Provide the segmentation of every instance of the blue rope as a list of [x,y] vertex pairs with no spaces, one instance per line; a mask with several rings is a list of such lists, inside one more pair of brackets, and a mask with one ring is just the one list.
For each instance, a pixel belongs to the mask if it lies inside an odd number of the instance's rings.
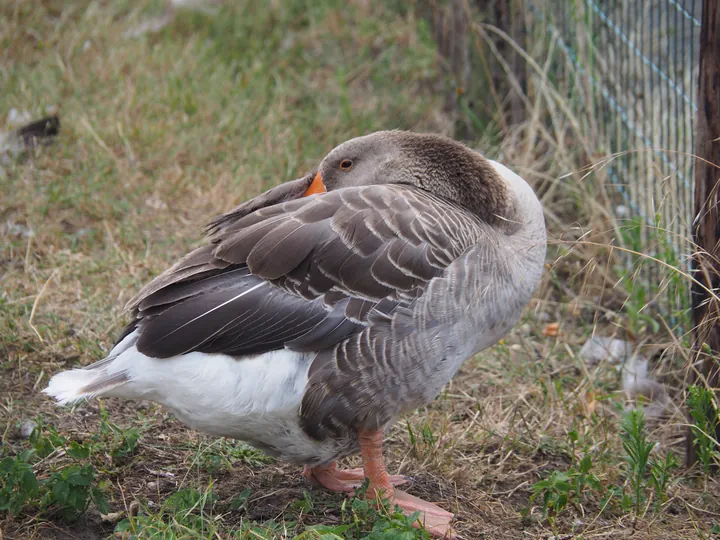
[[701,22],[679,5],[676,0],[667,0],[669,4],[673,5],[676,9],[679,12],[686,18],[692,22],[696,27],[701,27]]

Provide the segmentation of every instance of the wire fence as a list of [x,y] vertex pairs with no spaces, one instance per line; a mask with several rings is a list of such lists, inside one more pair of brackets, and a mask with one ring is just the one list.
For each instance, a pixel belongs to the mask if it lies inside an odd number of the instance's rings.
[[[568,86],[575,97],[571,101],[576,107],[591,108],[595,125],[588,127],[594,131],[600,154],[613,156],[606,166],[606,172],[614,192],[615,217],[637,227],[624,227],[625,242],[630,248],[687,268],[690,249],[689,241],[693,210],[693,175],[694,123],[697,111],[698,48],[702,2],[698,0],[526,0],[529,14],[529,34],[547,33],[555,39],[567,62],[559,66],[554,75],[578,75],[576,87]],[[687,310],[689,297],[685,294],[667,299],[676,313]],[[657,283],[658,271],[654,265],[645,265],[641,272],[649,284]]]
[[[448,110],[455,103],[455,136],[472,139],[497,121],[497,106],[501,107],[504,125],[524,123],[529,112],[528,98],[533,94],[533,85],[552,86],[552,91],[562,98],[564,114],[580,125],[574,130],[592,141],[582,158],[593,162],[606,201],[612,208],[622,246],[660,260],[665,264],[653,264],[645,257],[627,257],[628,274],[647,300],[660,307],[670,323],[679,325],[678,331],[688,330],[690,296],[686,281],[666,269],[670,265],[688,271],[692,246],[694,139],[702,0],[417,0],[430,24],[455,83],[454,92],[448,96]],[[530,59],[544,71],[541,78],[528,67]],[[479,44],[468,36],[477,30],[483,36]],[[679,279],[673,284],[668,284],[673,275]],[[482,110],[489,101],[496,106]],[[474,102],[475,108],[468,113],[467,107]],[[486,32],[489,26],[499,31]]]

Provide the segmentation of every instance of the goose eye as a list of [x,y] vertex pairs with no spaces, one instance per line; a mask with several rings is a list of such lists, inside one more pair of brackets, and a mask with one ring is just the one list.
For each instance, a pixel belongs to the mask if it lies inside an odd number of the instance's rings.
[[346,159],[342,161],[341,160],[340,166],[339,166],[341,170],[346,171],[351,169],[353,165],[353,161]]

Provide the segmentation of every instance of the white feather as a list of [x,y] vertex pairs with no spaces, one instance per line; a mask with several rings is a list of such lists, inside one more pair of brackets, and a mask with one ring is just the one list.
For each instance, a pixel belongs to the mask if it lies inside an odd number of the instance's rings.
[[[235,358],[222,354],[191,353],[164,359],[151,358],[139,352],[134,345],[127,346],[138,337],[134,332],[115,347],[107,359],[87,368],[66,371],[53,376],[44,392],[57,399],[60,404],[68,404],[97,395],[154,401],[166,407],[181,421],[191,427],[212,435],[229,437],[247,441],[287,460],[302,463],[326,463],[334,458],[342,442],[327,440],[321,443],[310,439],[299,426],[299,410],[308,380],[308,370],[315,353],[298,353],[283,349],[258,355]],[[118,373],[127,378],[127,382],[114,384],[95,392],[83,392],[84,387],[106,380],[111,381]]]
[[43,392],[56,399],[59,405],[69,405],[75,403],[91,396],[89,392],[82,392],[81,390],[98,379],[98,372],[81,369],[75,369],[59,373],[52,377]]

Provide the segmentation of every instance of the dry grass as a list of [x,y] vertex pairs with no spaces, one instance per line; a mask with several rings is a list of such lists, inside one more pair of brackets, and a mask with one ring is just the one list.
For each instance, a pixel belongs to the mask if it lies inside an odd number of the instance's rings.
[[[123,33],[162,9],[158,2],[89,3],[81,8],[60,2],[12,3],[0,7],[0,121],[15,107],[39,116],[50,107],[59,106],[62,128],[59,141],[3,166],[0,261],[0,460],[29,446],[19,433],[20,424],[38,415],[71,440],[89,441],[102,424],[98,402],[60,410],[38,393],[52,373],[102,357],[125,321],[120,309],[139,287],[199,240],[202,225],[211,217],[270,186],[306,173],[338,141],[377,129],[398,128],[453,132],[443,108],[443,67],[423,21],[375,4],[366,18],[339,2],[318,5],[296,1],[259,6],[247,1],[212,14],[182,12],[161,32],[128,39]],[[637,515],[590,493],[550,522],[542,516],[541,501],[529,502],[533,484],[553,471],[565,471],[586,454],[593,457],[593,470],[605,488],[625,484],[618,425],[625,401],[618,372],[608,365],[586,366],[577,352],[590,335],[614,335],[644,343],[649,356],[660,350],[654,373],[667,387],[672,402],[662,415],[649,420],[649,439],[660,443],[657,453],[684,453],[683,377],[688,345],[669,331],[665,316],[639,300],[616,254],[623,246],[623,224],[611,220],[603,157],[598,159],[587,126],[548,77],[550,51],[531,53],[533,92],[527,96],[528,122],[475,145],[511,165],[535,185],[546,207],[551,239],[546,276],[523,320],[501,344],[467,363],[434,403],[409,415],[390,435],[386,451],[391,468],[415,477],[412,493],[446,503],[462,515],[457,531],[466,538],[581,537],[687,538],[707,535],[720,518],[719,484],[688,470],[674,476],[660,512],[650,505]],[[182,487],[211,488],[218,498],[202,532],[182,526],[162,537],[277,537],[299,535],[309,524],[337,524],[345,520],[342,497],[308,489],[296,469],[279,462],[260,464],[239,458],[237,446],[201,436],[183,427],[158,406],[104,400],[113,423],[143,432],[135,452],[113,460],[103,439],[95,444],[91,460],[108,494],[111,512],[126,512],[140,504],[141,512],[159,520],[164,499]],[[0,515],[0,538],[60,537],[96,538],[112,536],[113,528],[93,506],[82,519],[70,524],[31,508],[15,517]],[[70,462],[68,457],[55,452],[35,467],[41,479]],[[249,487],[246,504],[234,509],[231,501]],[[481,46],[489,29],[478,25],[475,36]],[[545,325],[559,322],[558,336],[547,336]],[[637,315],[642,309],[659,325]],[[250,533],[253,521],[266,528]]]

